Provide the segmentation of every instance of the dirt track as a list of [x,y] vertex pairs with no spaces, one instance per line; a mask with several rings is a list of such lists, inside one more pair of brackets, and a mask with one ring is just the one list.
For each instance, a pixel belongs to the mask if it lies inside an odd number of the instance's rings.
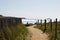
[[31,40],[49,40],[48,37],[49,36],[45,33],[44,33],[40,30],[36,28],[33,27],[37,25],[34,25],[32,26],[27,27],[31,34]]

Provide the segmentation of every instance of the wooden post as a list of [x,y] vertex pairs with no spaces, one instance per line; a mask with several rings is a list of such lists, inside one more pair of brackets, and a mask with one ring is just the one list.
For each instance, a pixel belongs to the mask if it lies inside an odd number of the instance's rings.
[[13,18],[11,18],[11,26],[13,26]]
[[46,32],[46,19],[43,21],[45,21],[44,24],[45,28],[44,26],[44,32]]
[[50,23],[51,33],[52,31],[52,19],[50,19]]
[[3,28],[3,18],[1,18],[1,28]]
[[57,40],[57,19],[56,17],[55,28],[55,39],[53,40]]
[[5,22],[6,20],[6,26],[8,27],[9,22],[8,24],[8,18],[6,18]]
[[20,23],[22,23],[22,18],[19,18]]
[[42,19],[41,21],[41,28],[42,26]]
[[17,24],[17,18],[15,18],[16,22],[16,26]]
[[1,17],[0,19],[0,30],[1,28]]
[[7,22],[7,18],[4,18],[4,26],[7,27],[8,26]]
[[37,21],[37,26],[39,23],[39,18]]
[[0,18],[0,29],[2,29],[2,18]]

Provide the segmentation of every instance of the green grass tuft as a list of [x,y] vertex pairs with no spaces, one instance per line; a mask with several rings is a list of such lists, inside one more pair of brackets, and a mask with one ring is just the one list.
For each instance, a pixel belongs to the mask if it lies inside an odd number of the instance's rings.
[[28,36],[28,31],[26,27],[22,24],[19,24],[15,26],[13,27],[14,26],[10,27],[7,27],[9,26],[2,28],[4,29],[0,30],[0,40],[2,39],[3,40],[26,40],[27,34]]

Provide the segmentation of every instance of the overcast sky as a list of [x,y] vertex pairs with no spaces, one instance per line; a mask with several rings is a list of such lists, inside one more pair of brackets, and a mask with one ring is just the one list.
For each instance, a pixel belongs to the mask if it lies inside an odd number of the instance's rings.
[[20,17],[33,18],[43,19],[48,18],[54,18],[52,19],[56,18],[60,18],[60,0],[0,0],[0,14],[4,15],[5,16],[13,16]]

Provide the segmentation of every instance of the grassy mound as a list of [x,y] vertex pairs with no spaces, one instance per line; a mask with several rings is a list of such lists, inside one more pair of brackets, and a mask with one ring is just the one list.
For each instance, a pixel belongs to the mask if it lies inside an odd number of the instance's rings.
[[26,27],[22,24],[18,24],[18,25],[13,27],[12,25],[12,27],[8,27],[8,26],[3,28],[3,29],[0,30],[0,40],[26,40],[27,34],[28,36],[28,31]]

